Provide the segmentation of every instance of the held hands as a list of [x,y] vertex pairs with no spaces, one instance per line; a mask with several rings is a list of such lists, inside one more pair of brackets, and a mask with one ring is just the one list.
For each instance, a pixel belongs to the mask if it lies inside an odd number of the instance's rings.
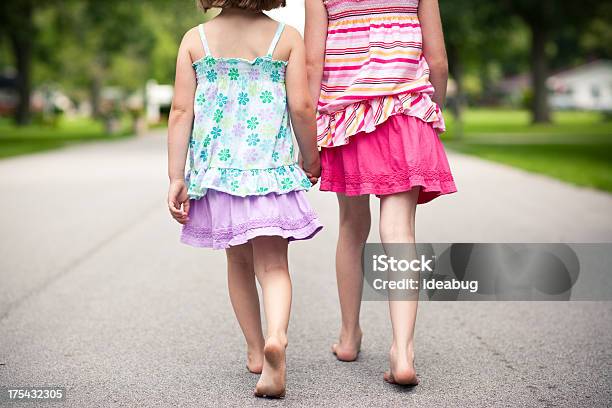
[[168,207],[171,215],[175,220],[181,224],[186,224],[189,219],[188,215],[189,213],[190,202],[187,193],[187,188],[183,180],[175,180],[170,182],[168,197]]
[[298,164],[304,171],[312,184],[315,185],[318,181],[320,177],[321,173],[321,169],[320,158],[317,150],[313,156],[310,161],[304,160],[300,151],[298,158]]

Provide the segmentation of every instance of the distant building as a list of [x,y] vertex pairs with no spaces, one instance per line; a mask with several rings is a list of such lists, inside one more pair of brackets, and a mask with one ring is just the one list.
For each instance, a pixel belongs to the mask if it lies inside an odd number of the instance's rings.
[[525,97],[531,88],[530,77],[527,73],[504,78],[496,85],[495,94],[501,97],[501,102],[515,106],[519,106],[524,103]]
[[[612,111],[612,61],[604,60],[599,60],[569,69],[559,71],[549,77],[547,81],[547,86],[549,90],[549,102],[552,109],[564,109]],[[503,102],[516,106],[523,104],[531,91],[531,79],[528,73],[505,78],[496,85],[496,91],[502,98]]]
[[149,80],[146,85],[145,94],[147,123],[158,123],[161,119],[161,110],[164,109],[168,110],[171,105],[173,97],[173,85],[160,85],[154,80]]
[[551,92],[550,100],[550,104],[553,109],[572,109],[587,110],[612,111],[612,61],[600,60],[579,66],[575,68],[559,72],[552,76],[547,80],[547,84]]

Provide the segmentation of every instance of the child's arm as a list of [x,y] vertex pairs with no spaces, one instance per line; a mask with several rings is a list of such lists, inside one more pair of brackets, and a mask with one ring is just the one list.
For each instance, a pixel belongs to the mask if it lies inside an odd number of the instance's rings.
[[319,155],[316,144],[316,128],[315,107],[314,103],[309,94],[305,60],[305,47],[299,32],[295,29],[291,27],[286,27],[292,44],[287,67],[286,76],[286,83],[288,106],[299,149],[304,162],[303,168],[312,180],[314,178],[318,179],[321,171]]
[[169,116],[168,127],[168,174],[170,181],[168,197],[168,205],[171,215],[181,224],[188,222],[189,202],[187,194],[187,188],[184,181],[185,173],[185,166],[189,140],[194,116],[193,107],[196,85],[196,81],[189,50],[187,44],[187,38],[194,34],[190,31],[184,36],[179,48],[176,67],[176,74],[173,100]]
[[448,75],[448,65],[441,20],[439,11],[438,0],[420,0],[418,10],[418,15],[421,26],[423,41],[423,53],[430,69],[430,80],[435,90],[432,100],[442,107],[445,103]]
[[307,71],[310,94],[316,108],[320,95],[325,55],[328,21],[328,17],[326,8],[322,0],[306,0],[305,7],[305,24],[304,39],[306,47],[306,55]]

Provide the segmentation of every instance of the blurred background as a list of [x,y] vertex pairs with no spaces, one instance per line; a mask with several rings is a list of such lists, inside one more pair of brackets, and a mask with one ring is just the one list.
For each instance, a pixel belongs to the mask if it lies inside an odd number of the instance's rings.
[[[244,369],[244,344],[226,292],[225,255],[222,251],[204,251],[179,244],[180,227],[169,217],[166,205],[166,123],[171,100],[176,53],[183,32],[209,18],[195,7],[195,0],[0,0],[0,192],[0,386],[65,386],[68,397],[63,406],[78,407],[258,406],[251,394],[257,378]],[[442,135],[459,192],[418,207],[416,226],[418,242],[612,242],[612,3],[604,1],[518,0],[440,0],[451,74],[445,115],[449,130]],[[290,263],[294,292],[290,337],[287,406],[457,406],[487,406],[564,407],[609,406],[612,399],[612,302],[423,302],[419,307],[417,364],[423,386],[399,390],[383,382],[391,331],[386,302],[363,302],[364,348],[356,364],[338,363],[329,352],[340,322],[334,267],[338,222],[336,197],[314,188],[307,196],[325,227],[315,239],[290,245]],[[288,7],[269,13],[301,30],[304,16],[304,0],[288,0]],[[373,216],[369,242],[378,242],[378,217]],[[378,214],[379,200],[371,199],[372,213]],[[600,285],[609,289],[608,273]]]
[[[612,3],[588,0],[579,2],[515,0],[493,2],[481,0],[441,0],[451,80],[446,114],[449,131],[443,136],[449,148],[550,176],[577,184],[612,192]],[[152,0],[138,2],[83,0],[4,0],[0,6],[0,158],[57,147],[80,141],[124,137],[144,133],[147,128],[165,126],[171,100],[176,51],[184,31],[215,14],[205,15],[197,10],[193,0],[166,1]],[[303,0],[289,0],[287,8],[275,12],[299,28],[303,27]]]

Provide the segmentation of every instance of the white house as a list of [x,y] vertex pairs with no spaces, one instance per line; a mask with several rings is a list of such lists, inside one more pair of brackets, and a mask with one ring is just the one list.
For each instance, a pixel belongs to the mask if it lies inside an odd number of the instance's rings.
[[160,85],[154,80],[149,80],[146,85],[145,91],[146,111],[147,123],[157,123],[161,120],[160,113],[160,109],[163,107],[170,107],[173,97],[173,85]]
[[547,81],[547,85],[550,90],[550,104],[553,109],[572,109],[587,110],[612,111],[612,61],[606,60],[598,60],[578,67],[560,72],[550,77]]

